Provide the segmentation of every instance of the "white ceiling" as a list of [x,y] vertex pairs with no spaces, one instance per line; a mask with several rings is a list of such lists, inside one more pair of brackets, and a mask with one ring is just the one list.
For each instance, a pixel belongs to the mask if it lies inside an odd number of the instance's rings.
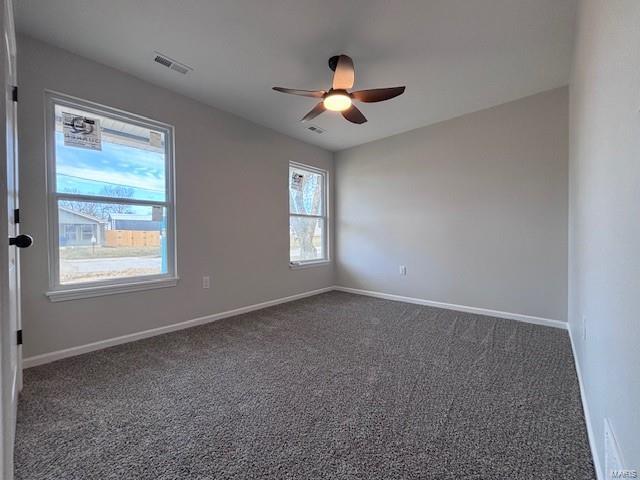
[[[335,151],[568,84],[576,0],[161,0],[19,0],[17,11],[18,30],[34,37],[238,115],[291,136]],[[357,89],[407,85],[406,94],[379,104],[359,104],[370,121],[363,125],[350,124],[334,113],[324,113],[312,122],[327,131],[321,135],[308,131],[299,119],[316,104],[314,99],[281,94],[271,90],[272,85],[308,89],[328,89],[332,74],[327,65],[330,55],[346,53],[355,60]],[[194,68],[186,77],[152,62],[156,50]]]

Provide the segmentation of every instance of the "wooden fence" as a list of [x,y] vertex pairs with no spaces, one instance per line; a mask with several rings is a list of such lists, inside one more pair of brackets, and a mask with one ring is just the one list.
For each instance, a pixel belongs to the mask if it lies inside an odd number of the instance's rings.
[[135,247],[156,246],[160,246],[160,232],[156,231],[142,231],[120,230],[106,230],[105,246],[110,247]]

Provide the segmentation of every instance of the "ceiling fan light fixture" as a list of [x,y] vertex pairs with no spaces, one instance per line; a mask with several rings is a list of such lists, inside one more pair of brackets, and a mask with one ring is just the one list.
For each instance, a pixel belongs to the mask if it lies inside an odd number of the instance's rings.
[[340,112],[344,111],[350,108],[352,104],[352,101],[349,95],[342,93],[335,93],[329,95],[325,97],[323,101],[324,107],[328,110]]
[[354,86],[355,76],[353,61],[348,55],[337,55],[329,58],[329,67],[334,73],[331,88],[327,90],[304,90],[279,87],[273,87],[274,91],[318,99],[318,103],[305,115],[301,118],[302,122],[310,121],[327,110],[341,113],[342,117],[351,123],[360,125],[367,122],[366,118],[353,102],[356,101],[368,103],[374,103],[392,99],[405,92],[405,86],[362,90],[352,92],[348,91]]

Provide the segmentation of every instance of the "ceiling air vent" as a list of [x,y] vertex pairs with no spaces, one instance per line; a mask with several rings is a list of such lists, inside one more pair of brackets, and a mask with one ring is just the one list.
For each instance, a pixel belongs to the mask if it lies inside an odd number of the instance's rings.
[[185,74],[189,72],[190,70],[189,68],[183,65],[176,63],[174,63],[169,67],[173,70],[178,72],[182,74]]
[[154,61],[164,66],[182,74],[186,74],[192,70],[192,68],[188,66],[176,61],[165,55],[158,52],[154,52],[155,56]]
[[318,134],[323,134],[325,131],[321,128],[315,125],[312,125],[308,127],[308,130]]

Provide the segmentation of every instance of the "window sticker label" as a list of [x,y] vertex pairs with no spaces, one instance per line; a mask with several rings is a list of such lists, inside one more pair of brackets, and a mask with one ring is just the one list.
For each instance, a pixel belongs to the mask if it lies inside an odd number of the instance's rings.
[[162,145],[162,141],[161,134],[157,132],[151,131],[150,132],[149,142],[150,146],[160,148]]
[[294,190],[298,191],[302,191],[302,187],[304,178],[304,175],[299,173],[292,173],[291,182],[291,189]]
[[63,112],[63,125],[64,145],[69,146],[83,148],[93,150],[102,150],[100,120],[70,113]]
[[156,221],[155,222],[164,220],[163,219],[163,207],[161,206],[153,206],[152,209],[152,221]]

